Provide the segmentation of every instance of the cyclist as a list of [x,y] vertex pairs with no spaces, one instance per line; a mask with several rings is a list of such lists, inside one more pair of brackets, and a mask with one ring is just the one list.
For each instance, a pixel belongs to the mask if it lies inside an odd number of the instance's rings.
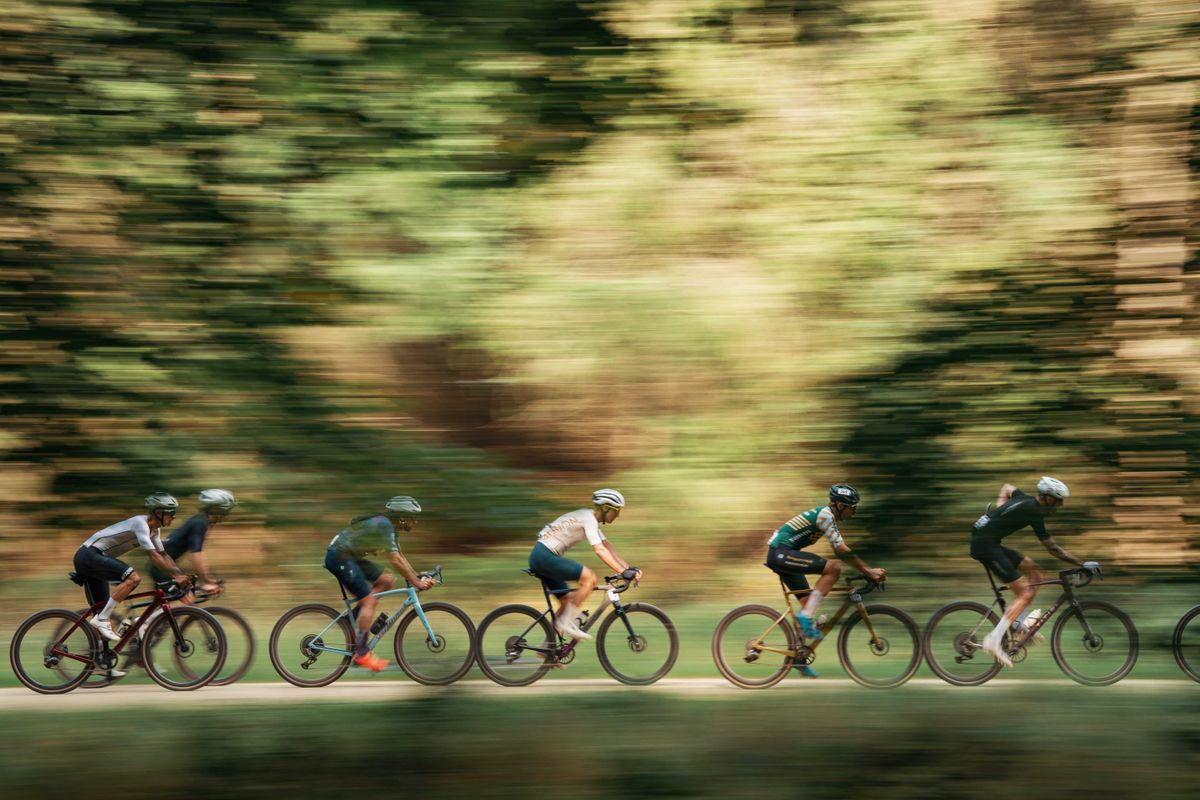
[[[847,560],[859,571],[875,582],[886,580],[886,569],[869,567],[845,542],[837,524],[853,517],[860,501],[860,493],[849,484],[839,483],[830,487],[828,505],[815,507],[797,515],[781,525],[769,539],[765,565],[780,576],[790,591],[810,589],[807,575],[819,575],[816,586],[808,595],[796,617],[803,635],[815,641],[824,637],[814,618],[821,602],[841,575],[841,560]],[[822,536],[828,539],[837,559],[831,561],[802,549],[813,544]],[[817,673],[805,664],[799,670],[806,677],[817,677]]]
[[1038,481],[1036,497],[1027,495],[1011,484],[1003,484],[995,504],[973,524],[969,554],[981,563],[1011,589],[1013,598],[996,628],[984,638],[981,647],[1007,668],[1013,664],[1002,645],[1002,637],[1011,628],[1022,631],[1036,620],[1039,612],[1033,612],[1021,623],[1017,623],[1020,614],[1031,603],[1037,592],[1036,584],[1044,577],[1032,559],[1000,544],[1004,538],[1025,527],[1031,527],[1039,540],[1050,553],[1061,560],[1083,567],[1098,576],[1101,572],[1099,562],[1083,562],[1057,544],[1048,534],[1044,525],[1044,516],[1060,509],[1069,494],[1067,484],[1047,475]]
[[411,496],[396,496],[387,501],[384,513],[363,515],[355,518],[330,541],[323,564],[358,601],[356,618],[358,635],[353,663],[377,673],[387,667],[389,661],[375,656],[368,648],[372,622],[377,604],[375,593],[390,590],[395,585],[395,577],[367,559],[366,555],[387,552],[391,566],[419,590],[429,589],[436,582],[431,578],[418,576],[400,550],[396,535],[397,529],[407,532],[412,530],[422,509],[419,503]]
[[[179,505],[171,494],[157,492],[146,497],[144,503],[147,513],[137,515],[96,532],[81,545],[74,557],[75,572],[84,582],[85,595],[89,604],[107,601],[105,606],[86,622],[107,640],[119,641],[120,637],[112,628],[110,616],[117,603],[126,599],[140,583],[140,576],[133,567],[116,558],[137,547],[147,550],[152,565],[167,573],[178,586],[186,586],[190,581],[165,551],[159,531],[173,520]],[[110,592],[109,581],[119,581],[118,585]]]
[[[190,554],[190,560],[201,582],[199,588],[208,593],[218,593],[221,589],[210,573],[206,554],[203,550],[205,539],[210,530],[225,519],[238,502],[231,492],[221,489],[206,489],[199,494],[200,511],[184,522],[162,545],[166,553],[177,562],[185,555]],[[164,580],[167,576],[158,568],[151,564],[151,574],[156,581]],[[182,602],[189,605],[195,602],[193,594],[189,592]]]
[[[634,580],[640,579],[641,571],[630,567],[607,540],[599,527],[614,522],[626,504],[620,491],[606,488],[593,492],[591,508],[582,508],[562,515],[541,529],[529,557],[529,568],[543,580],[549,591],[559,601],[560,609],[553,623],[561,634],[578,639],[592,639],[591,635],[581,630],[575,622],[575,611],[583,606],[597,582],[596,574],[584,565],[565,557],[566,551],[586,538],[596,554],[609,568]],[[578,581],[577,589],[571,590],[566,581]]]

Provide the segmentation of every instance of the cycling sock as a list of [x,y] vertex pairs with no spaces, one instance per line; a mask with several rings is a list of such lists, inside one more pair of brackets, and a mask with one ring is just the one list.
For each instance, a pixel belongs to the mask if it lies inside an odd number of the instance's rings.
[[803,613],[811,618],[815,616],[820,603],[825,594],[814,589],[809,595],[804,606]]
[[99,620],[108,620],[116,605],[116,601],[110,597],[104,607],[95,617]]
[[359,656],[364,656],[368,653],[367,646],[367,642],[369,635],[368,630],[360,633],[355,653]]

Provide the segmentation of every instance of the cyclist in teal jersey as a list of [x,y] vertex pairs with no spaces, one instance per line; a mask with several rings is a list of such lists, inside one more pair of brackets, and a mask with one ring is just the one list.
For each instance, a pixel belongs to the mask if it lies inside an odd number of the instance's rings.
[[[1044,476],[1038,481],[1036,497],[1027,495],[1011,484],[1003,484],[995,503],[973,524],[969,554],[1012,590],[1013,599],[995,628],[983,640],[980,647],[1006,667],[1012,667],[1012,662],[1002,645],[1003,636],[1011,627],[1019,631],[1034,623],[1041,613],[1040,609],[1033,610],[1022,622],[1018,622],[1021,613],[1033,600],[1037,592],[1036,584],[1044,578],[1033,559],[1000,544],[1003,539],[1028,526],[1046,549],[1059,559],[1085,568],[1097,575],[1101,572],[1099,562],[1080,560],[1056,543],[1046,531],[1043,518],[1061,508],[1070,491],[1065,483],[1052,477]],[[1038,632],[1030,643],[1036,643],[1045,638]]]
[[[819,575],[816,586],[807,597],[802,609],[795,615],[803,633],[809,639],[818,640],[824,637],[814,618],[822,600],[841,575],[841,560],[848,560],[855,568],[875,582],[886,580],[886,570],[869,566],[847,546],[838,528],[838,523],[854,517],[860,498],[858,491],[848,484],[836,484],[829,489],[829,505],[812,508],[795,516],[778,528],[769,540],[765,565],[780,576],[790,590],[801,590],[810,588],[806,575]],[[803,549],[823,537],[828,539],[837,558],[831,561]],[[817,677],[817,673],[806,665],[799,668],[806,677]]]
[[356,620],[359,633],[353,662],[376,673],[387,667],[389,661],[377,657],[369,651],[367,642],[377,603],[374,593],[390,590],[395,585],[395,578],[365,557],[377,553],[387,553],[392,567],[401,574],[418,590],[428,589],[436,583],[431,578],[419,577],[400,551],[396,536],[396,528],[408,532],[415,526],[422,506],[411,496],[397,496],[385,503],[385,513],[359,516],[333,538],[327,549],[324,565],[358,601]]

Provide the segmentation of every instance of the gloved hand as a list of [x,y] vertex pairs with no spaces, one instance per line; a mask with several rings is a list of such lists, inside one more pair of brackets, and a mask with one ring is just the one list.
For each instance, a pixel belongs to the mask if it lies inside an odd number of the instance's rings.
[[1101,566],[1099,562],[1093,561],[1087,561],[1082,565],[1084,569],[1091,573],[1093,576],[1100,577],[1102,574]]

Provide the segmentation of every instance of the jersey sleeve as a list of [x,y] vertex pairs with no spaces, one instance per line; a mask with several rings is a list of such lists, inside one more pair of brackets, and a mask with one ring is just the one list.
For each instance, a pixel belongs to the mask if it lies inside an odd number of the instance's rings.
[[386,517],[382,518],[381,533],[384,544],[384,549],[388,552],[400,553],[396,532],[391,522]]
[[587,541],[593,546],[599,545],[605,538],[593,514],[587,514],[583,516],[582,524]]
[[1050,538],[1050,536],[1046,529],[1043,521],[1040,515],[1036,515],[1031,520],[1030,525],[1035,535],[1040,541],[1044,541]]
[[827,507],[818,514],[816,524],[822,535],[829,540],[831,546],[835,549],[840,546],[845,546],[844,540],[837,526],[831,510]]
[[156,533],[152,534],[146,520],[141,518],[136,518],[132,523],[132,528],[137,540],[138,546],[145,550],[163,552],[163,548],[160,536]]

